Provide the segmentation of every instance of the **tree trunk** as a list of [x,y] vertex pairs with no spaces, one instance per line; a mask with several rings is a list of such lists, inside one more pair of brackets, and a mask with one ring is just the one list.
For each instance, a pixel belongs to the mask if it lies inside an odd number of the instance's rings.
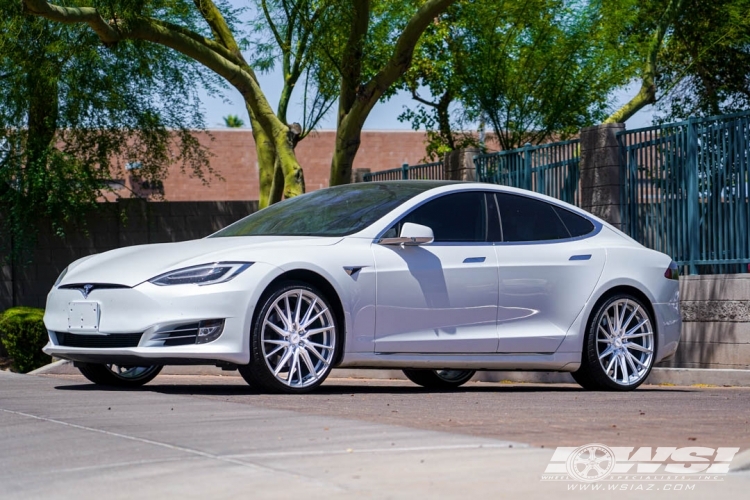
[[258,165],[259,179],[259,208],[265,208],[270,204],[269,197],[273,180],[274,170],[276,156],[273,143],[260,125],[254,117],[250,106],[246,106],[250,120],[253,137],[255,142],[255,146]]
[[[271,184],[269,200],[269,204],[273,204],[282,200],[284,195],[285,180],[283,166],[277,157],[274,167],[273,180]],[[288,136],[293,148],[299,143],[302,131],[302,126],[298,123],[292,123],[289,127]],[[303,193],[304,191],[304,183],[303,185]]]
[[330,186],[347,184],[351,182],[353,162],[361,143],[361,127],[340,127],[337,134],[329,181]]

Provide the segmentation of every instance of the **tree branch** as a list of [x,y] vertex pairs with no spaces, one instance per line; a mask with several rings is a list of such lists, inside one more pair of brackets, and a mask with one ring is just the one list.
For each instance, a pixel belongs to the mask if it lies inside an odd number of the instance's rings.
[[623,123],[645,106],[656,102],[656,81],[658,53],[661,49],[663,40],[674,19],[675,15],[681,8],[684,0],[670,0],[668,5],[658,22],[656,30],[653,34],[649,44],[647,56],[643,71],[642,81],[640,90],[633,98],[607,118],[603,123]]
[[[354,117],[361,126],[374,105],[388,88],[409,69],[417,42],[430,23],[434,19],[457,0],[428,0],[411,18],[398,39],[393,52],[388,62],[360,91],[353,107],[357,107],[357,112],[353,113]],[[349,115],[345,118],[349,120]]]
[[88,24],[91,28],[99,37],[105,45],[115,44],[122,39],[120,31],[103,19],[96,8],[90,7],[63,7],[49,4],[44,0],[23,0],[23,11],[55,21],[68,24],[81,23]]

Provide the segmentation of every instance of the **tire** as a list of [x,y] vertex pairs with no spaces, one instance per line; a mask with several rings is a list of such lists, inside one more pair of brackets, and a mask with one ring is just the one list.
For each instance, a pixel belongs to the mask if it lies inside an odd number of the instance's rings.
[[654,331],[651,313],[642,300],[628,294],[617,294],[607,299],[601,306],[596,309],[589,324],[584,341],[581,366],[578,371],[573,373],[573,377],[584,389],[593,390],[628,391],[634,390],[646,380],[653,367],[657,350],[657,337]]
[[459,387],[469,381],[475,374],[475,370],[444,370],[404,369],[403,372],[407,378],[416,384],[429,389],[454,389]]
[[[248,384],[262,392],[285,393],[293,394],[311,392],[321,385],[330,373],[341,344],[338,321],[328,298],[317,289],[302,281],[286,281],[274,286],[259,302],[262,306],[254,321],[250,341],[251,359],[249,365],[239,367],[239,372]],[[301,306],[298,312],[297,303]]]
[[81,363],[76,365],[79,370],[87,379],[95,384],[114,387],[131,388],[139,387],[151,381],[159,374],[163,367],[160,365],[137,367],[101,364]]

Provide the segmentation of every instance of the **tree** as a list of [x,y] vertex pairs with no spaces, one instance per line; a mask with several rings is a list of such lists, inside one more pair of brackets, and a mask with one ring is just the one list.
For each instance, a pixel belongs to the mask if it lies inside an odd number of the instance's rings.
[[[640,50],[641,65],[640,74],[641,85],[638,93],[620,108],[606,118],[603,123],[623,123],[644,107],[657,101],[657,76],[659,72],[660,55],[663,49],[665,38],[669,33],[677,15],[682,9],[684,0],[669,0],[664,8],[660,3],[655,4],[648,2],[636,2],[636,6],[628,5],[628,0],[624,0],[624,4],[629,6],[636,15],[627,19],[630,23],[631,37],[637,38],[639,34],[644,37]],[[628,29],[627,21],[622,27],[623,31]],[[646,30],[638,27],[646,26]]]
[[116,176],[125,163],[136,161],[142,165],[138,175],[151,182],[165,177],[169,165],[176,162],[199,177],[210,171],[207,153],[191,130],[204,128],[195,92],[195,82],[211,85],[189,60],[168,58],[163,47],[146,47],[141,43],[128,43],[109,50],[100,45],[95,35],[86,29],[51,24],[45,20],[21,16],[20,3],[0,0],[0,115],[0,222],[2,226],[4,251],[15,250],[16,255],[30,247],[35,238],[38,220],[48,216],[59,235],[63,233],[67,223],[79,220],[107,190],[107,181]]
[[[618,87],[627,83],[634,74],[636,59],[623,43],[622,37],[612,29],[611,10],[618,0],[582,2],[577,0],[530,0],[526,2],[479,0],[455,5],[444,14],[419,45],[417,61],[405,80],[417,103],[401,117],[411,120],[413,125],[432,124],[437,126],[429,137],[428,151],[446,151],[469,144],[477,139],[471,135],[458,133],[456,142],[456,125],[486,121],[493,127],[495,139],[502,150],[516,148],[527,142],[540,143],[552,137],[564,137],[577,133],[581,127],[597,123],[605,118],[612,93]],[[428,89],[432,99],[416,94],[419,87]]]
[[[51,4],[43,0],[21,0],[28,13],[63,23],[87,24],[106,46],[114,46],[126,40],[140,40],[166,46],[206,66],[237,89],[244,98],[255,140],[262,187],[273,177],[274,165],[278,164],[283,178],[283,195],[289,197],[304,193],[304,176],[294,152],[296,133],[272,109],[258,83],[254,70],[241,52],[246,40],[236,40],[236,12],[226,4],[217,4],[212,0],[170,0],[158,2],[115,0],[99,7],[84,6],[72,7]],[[382,0],[374,3],[369,0],[320,0],[322,22],[330,28],[325,39],[333,48],[328,54],[338,54],[337,58],[328,58],[338,68],[340,77],[337,137],[332,164],[331,185],[350,182],[352,164],[360,143],[361,129],[373,106],[409,67],[415,45],[424,30],[435,17],[455,0],[404,0],[397,2]],[[373,54],[367,44],[371,16],[383,13],[391,19],[395,13],[405,20],[389,36],[395,40],[389,57],[377,65],[373,75],[364,73],[365,59]],[[286,40],[282,37],[277,41],[280,47],[286,46]],[[376,40],[374,45],[380,48],[384,46],[383,40]],[[341,27],[348,31],[347,35],[339,36]],[[293,30],[296,25],[290,18],[288,26]],[[282,6],[291,6],[292,2],[282,2]],[[417,8],[412,16],[404,14]]]
[[235,115],[230,115],[223,117],[225,126],[229,128],[242,128],[245,124],[243,120],[239,116]]
[[[406,72],[411,64],[416,44],[425,30],[454,0],[428,0],[424,2],[372,2],[368,0],[357,0],[343,3],[337,12],[341,19],[346,20],[347,31],[339,36],[337,56],[332,58],[340,74],[340,87],[338,107],[336,143],[331,166],[330,186],[350,183],[353,162],[361,142],[362,128],[373,107]],[[411,14],[412,6],[416,3],[418,7],[415,13]],[[330,45],[336,47],[332,40]]]
[[661,55],[661,68],[657,75],[657,85],[664,90],[657,106],[662,113],[661,120],[666,121],[681,120],[691,116],[710,116],[746,110],[750,107],[750,21],[746,15],[750,10],[750,0],[716,0],[709,2],[697,0],[686,0],[683,6],[676,14],[672,35]]

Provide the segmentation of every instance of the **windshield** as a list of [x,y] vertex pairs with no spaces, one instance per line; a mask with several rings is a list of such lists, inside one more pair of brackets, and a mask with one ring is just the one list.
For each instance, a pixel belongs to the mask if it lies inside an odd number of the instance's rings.
[[314,236],[344,236],[360,231],[409,199],[425,191],[446,183],[417,181],[406,182],[360,183],[324,189],[282,201],[242,219],[211,236],[216,237],[267,235]]

